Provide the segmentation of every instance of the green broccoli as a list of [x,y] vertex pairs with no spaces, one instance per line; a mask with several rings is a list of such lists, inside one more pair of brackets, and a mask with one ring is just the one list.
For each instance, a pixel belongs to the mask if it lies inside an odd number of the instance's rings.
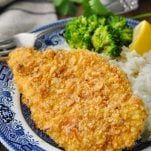
[[82,16],[81,17],[75,18],[66,25],[65,30],[65,37],[71,48],[78,48],[91,49],[91,40],[90,31],[88,29],[88,23],[86,17]]
[[100,25],[95,31],[92,37],[92,44],[94,48],[94,52],[95,51],[99,53],[103,53],[107,55],[112,57],[116,57],[120,55],[121,50],[119,48],[116,44],[114,38],[110,33],[109,31],[109,27],[107,26]]
[[128,46],[132,41],[133,31],[133,29],[128,27],[123,28],[125,29],[119,30],[119,33],[122,45]]
[[89,17],[86,17],[88,26],[87,27],[88,29],[91,33],[97,28],[98,24],[98,17],[95,15],[93,15]]
[[96,28],[101,24],[105,24],[105,20],[106,21],[104,17],[101,18],[95,15],[91,15],[93,16],[87,17],[81,16],[74,19],[68,23],[67,24],[65,28],[65,38],[69,44],[71,48],[77,48],[92,49],[91,37]]
[[108,20],[108,25],[109,25],[113,28],[118,29],[125,28],[123,27],[127,26],[127,22],[125,17],[119,16],[113,16],[113,15],[109,17]]
[[113,43],[108,46],[106,47],[105,48],[104,54],[107,56],[113,57],[111,58],[119,57],[122,50],[121,47],[118,46]]
[[122,41],[121,41],[119,29],[112,28],[109,24],[108,26],[108,30],[109,32],[112,36],[112,38],[113,38],[116,45],[121,46],[123,45]]
[[123,45],[128,46],[130,43],[132,39],[132,30],[127,24],[126,18],[119,16],[115,16],[113,15],[108,17],[108,20],[107,18],[102,16],[93,15],[88,17],[82,16],[75,18],[69,22],[67,24],[65,28],[65,38],[71,48],[80,48],[87,49],[98,52],[99,53],[103,53],[112,57],[116,57],[120,55],[121,51],[121,48]]
[[92,25],[93,24],[95,23],[95,27],[99,25],[105,25],[106,23],[106,18],[102,16],[101,18],[101,16],[93,15],[88,17],[87,16],[88,23]]
[[126,18],[119,16],[110,16],[108,22],[110,26],[111,30],[111,32],[116,31],[116,36],[119,38],[114,38],[118,40],[117,41],[116,43],[121,46],[126,45],[124,46],[128,46],[131,42],[132,40],[132,36],[133,32],[132,28],[128,27],[127,23]]

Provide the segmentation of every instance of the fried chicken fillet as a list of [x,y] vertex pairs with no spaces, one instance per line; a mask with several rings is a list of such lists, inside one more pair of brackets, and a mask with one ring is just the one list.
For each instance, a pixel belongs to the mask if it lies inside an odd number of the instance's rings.
[[108,63],[108,61],[95,53],[84,50],[65,51],[61,50],[57,51],[49,50],[42,52],[27,48],[19,48],[10,53],[8,63],[13,72],[15,81],[20,92],[26,98],[22,101],[31,109],[31,115],[37,127],[47,133],[52,138],[62,147],[67,151],[114,151],[132,147],[143,131],[146,118],[147,118],[147,112],[141,100],[133,95],[130,84],[125,73],[118,68]]

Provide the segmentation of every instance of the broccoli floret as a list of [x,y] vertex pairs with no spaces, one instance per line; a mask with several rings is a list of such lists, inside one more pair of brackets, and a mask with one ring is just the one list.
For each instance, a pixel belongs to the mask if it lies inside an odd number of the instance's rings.
[[106,18],[104,17],[99,17],[98,20],[98,25],[105,25],[106,23]]
[[92,44],[96,52],[101,53],[101,52],[112,57],[114,57],[119,56],[121,51],[117,46],[115,42],[114,37],[112,35],[111,33],[110,35],[109,28],[110,27],[106,26],[100,25],[95,31],[92,37]]
[[87,18],[83,16],[76,18],[71,21],[66,25],[65,30],[65,37],[70,46],[70,47],[74,48],[78,48],[91,49],[91,38],[90,34],[91,32],[92,31],[88,30],[88,25]]
[[114,41],[116,45],[121,46],[122,46],[122,42],[121,41],[119,29],[112,28],[109,24],[108,26],[108,30],[110,34],[111,34]]
[[113,43],[108,46],[106,47],[105,48],[104,54],[113,58],[116,57],[120,56],[121,51],[122,51],[121,47],[119,47]]
[[[108,21],[109,21],[109,24],[111,29],[111,33],[116,36],[115,38],[117,46],[118,45],[123,46],[123,45],[127,46],[131,43],[132,39],[132,36],[133,32],[132,28],[128,27],[127,23],[126,18],[119,16],[111,16]],[[115,33],[112,32],[114,31]]]
[[112,44],[112,38],[108,31],[107,26],[102,26],[102,25],[96,29],[92,37],[92,43],[94,47],[96,52],[102,52],[104,50],[104,46],[109,45],[111,42]]
[[127,24],[126,18],[121,16],[110,16],[108,20],[108,24],[113,28],[118,29],[120,29],[126,26]]
[[121,42],[122,42],[122,45],[128,46],[132,41],[133,29],[128,27],[123,28],[125,29],[119,30]]
[[95,32],[93,31],[100,25],[105,25],[106,21],[105,17],[101,17],[96,15],[92,15],[92,16],[87,17],[88,24],[88,28],[91,32]]
[[65,28],[65,38],[69,44],[71,48],[77,48],[92,49],[91,37],[96,28],[101,24],[105,24],[106,19],[103,17],[99,17],[95,15],[93,15],[89,17],[83,17],[85,16],[78,17],[74,19],[68,23],[67,24]]

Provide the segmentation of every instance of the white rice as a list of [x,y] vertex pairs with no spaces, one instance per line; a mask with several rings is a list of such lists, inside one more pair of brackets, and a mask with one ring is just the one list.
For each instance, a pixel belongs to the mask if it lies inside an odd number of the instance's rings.
[[151,133],[151,51],[150,51],[142,56],[141,56],[134,51],[130,51],[128,48],[124,47],[123,46],[123,51],[122,51],[120,59],[116,60],[111,60],[111,62],[118,66],[123,70],[124,70],[128,77],[132,85],[133,93],[141,98],[142,98],[145,104],[148,109],[149,115],[146,128],[146,131]]

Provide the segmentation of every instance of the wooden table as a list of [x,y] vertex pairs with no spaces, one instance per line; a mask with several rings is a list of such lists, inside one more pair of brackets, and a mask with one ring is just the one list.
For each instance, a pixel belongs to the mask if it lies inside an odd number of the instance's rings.
[[[132,12],[125,14],[124,15],[124,16],[129,17],[137,15],[143,13],[151,12],[151,0],[140,0],[139,8],[136,10]],[[7,151],[7,150],[1,143],[0,146],[0,151]],[[148,20],[150,23],[151,21],[151,17],[145,19]]]

